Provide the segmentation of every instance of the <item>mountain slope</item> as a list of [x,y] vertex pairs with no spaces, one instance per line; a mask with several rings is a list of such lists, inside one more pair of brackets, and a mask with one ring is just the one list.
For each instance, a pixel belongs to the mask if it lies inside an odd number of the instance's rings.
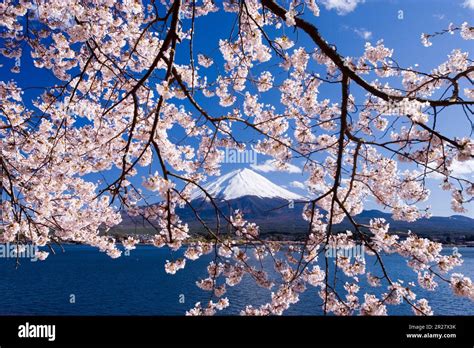
[[[288,200],[294,200],[303,199],[303,197],[297,194],[287,190],[273,183],[261,175],[249,169],[245,168],[245,169],[236,170],[222,176],[216,180],[204,186],[207,192],[215,199],[226,201],[246,196],[253,196],[261,198],[280,198]],[[195,189],[191,196],[191,200],[205,199],[206,197],[204,193],[199,189]]]
[[[243,212],[246,219],[259,224],[261,233],[271,238],[277,235],[284,235],[291,239],[308,232],[308,223],[302,217],[303,203],[306,198],[283,188],[273,183],[261,175],[249,169],[243,169],[231,172],[204,185],[207,192],[214,198],[214,202],[222,213],[228,216],[237,209]],[[383,218],[390,223],[390,230],[402,234],[410,230],[418,234],[426,236],[445,236],[442,238],[465,236],[469,238],[474,238],[474,219],[465,216],[455,215],[448,217],[433,217],[429,219],[421,219],[412,223],[392,220],[391,214],[375,210],[366,210],[354,218],[359,223],[368,224],[371,218]],[[190,197],[194,209],[207,224],[214,228],[217,222],[215,207],[201,191],[195,189]],[[116,230],[135,230],[139,233],[153,232],[149,224],[140,218],[132,219],[124,214],[124,221]],[[181,219],[189,224],[192,233],[201,233],[205,230],[197,219],[193,210],[187,207],[176,210]],[[342,231],[353,228],[349,221],[346,219],[341,223],[335,226],[334,231]],[[225,220],[221,217],[221,225],[225,231],[226,224]]]

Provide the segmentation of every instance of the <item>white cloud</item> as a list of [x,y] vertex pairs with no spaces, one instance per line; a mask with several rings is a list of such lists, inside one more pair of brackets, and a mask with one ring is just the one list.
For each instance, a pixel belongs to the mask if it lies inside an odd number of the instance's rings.
[[474,10],[474,0],[465,0],[463,4],[461,5],[465,8],[468,8],[472,10]]
[[[344,15],[351,12],[356,8],[358,4],[363,3],[366,1],[364,0],[321,0],[321,2],[325,7],[328,11],[329,10],[335,9],[340,15]],[[472,0],[465,0],[468,1],[474,1]]]
[[467,161],[461,162],[454,160],[451,166],[450,167],[451,170],[453,170],[452,175],[458,177],[460,177],[468,179],[473,179],[474,177],[474,159],[472,159]]
[[442,20],[446,18],[445,14],[434,14],[433,17],[439,20]]
[[290,164],[286,164],[286,169],[282,169],[282,170],[276,167],[276,161],[274,160],[267,160],[263,164],[257,165],[258,164],[253,164],[252,163],[251,168],[258,171],[266,173],[271,172],[280,171],[284,171],[290,173],[301,173],[302,169],[294,165]]
[[357,35],[365,40],[370,40],[372,37],[372,32],[367,30],[364,28],[354,28],[353,30]]
[[[453,162],[449,168],[452,171],[451,176],[458,178],[463,178],[469,180],[474,180],[474,160],[471,160],[466,161],[462,162],[455,160]],[[437,172],[429,173],[429,177],[436,179],[442,179],[445,177]]]
[[292,181],[291,183],[290,181],[290,186],[293,187],[303,189],[305,189],[305,185],[301,182],[297,181]]

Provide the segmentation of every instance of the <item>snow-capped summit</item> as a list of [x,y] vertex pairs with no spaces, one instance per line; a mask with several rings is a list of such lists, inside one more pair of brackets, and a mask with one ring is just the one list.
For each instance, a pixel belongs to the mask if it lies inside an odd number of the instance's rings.
[[[304,197],[283,188],[273,183],[261,175],[249,169],[245,168],[230,172],[203,186],[209,194],[215,199],[224,200],[230,200],[245,196],[255,196],[261,198],[280,198],[288,200],[295,200],[304,199]],[[195,189],[191,195],[191,200],[202,199],[206,198],[205,194],[199,189]]]

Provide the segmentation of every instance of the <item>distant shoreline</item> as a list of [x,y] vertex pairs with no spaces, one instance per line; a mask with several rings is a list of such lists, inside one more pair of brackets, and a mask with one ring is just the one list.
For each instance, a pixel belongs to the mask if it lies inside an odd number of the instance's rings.
[[[270,240],[272,241],[267,241],[269,242],[278,243],[284,245],[304,245],[304,241],[278,241]],[[474,248],[474,245],[458,244],[447,244],[441,243],[444,249],[445,248],[452,248],[456,247],[469,248]],[[246,243],[237,243],[234,245],[239,246],[245,246],[262,245],[263,243],[259,241],[255,241],[254,243],[244,242]],[[137,243],[136,246],[153,246],[153,243]],[[198,242],[183,242],[182,246],[188,246],[194,244]],[[88,244],[85,244],[70,243],[68,244],[86,245]]]
[[[304,245],[304,241],[280,241],[270,240],[266,242],[278,243],[282,245]],[[444,248],[455,248],[453,247],[462,248],[474,248],[474,245],[460,244],[449,244],[441,243]],[[254,243],[247,242],[235,243],[234,246],[247,246],[262,245],[263,243],[259,241],[252,242]],[[68,246],[72,245],[83,246],[92,246],[88,244],[83,243],[71,242],[64,242],[58,245],[63,246]],[[137,246],[153,246],[153,243],[148,243],[140,242],[134,245]],[[194,245],[198,241],[194,241],[190,242],[183,242],[182,245],[185,246]],[[122,244],[121,241],[118,241],[117,244]],[[6,243],[0,243],[0,245],[6,245]]]

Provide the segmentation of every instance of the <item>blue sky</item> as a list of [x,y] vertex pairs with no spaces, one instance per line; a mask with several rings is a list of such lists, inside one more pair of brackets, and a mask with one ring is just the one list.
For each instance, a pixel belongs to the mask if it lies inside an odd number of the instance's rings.
[[[352,12],[341,14],[335,9],[327,10],[325,6],[320,4],[321,14],[319,18],[312,17],[312,22],[316,24],[322,35],[330,43],[336,45],[339,52],[344,55],[357,56],[363,54],[365,41],[369,41],[374,45],[378,40],[383,39],[385,46],[394,49],[393,58],[402,66],[408,67],[418,63],[420,71],[428,71],[445,61],[455,47],[472,53],[472,44],[460,38],[459,34],[441,36],[434,39],[432,47],[425,47],[421,44],[420,37],[422,33],[431,33],[447,28],[451,22],[457,25],[474,18],[474,6],[470,8],[463,6],[465,1],[441,0],[367,0],[363,3],[359,3]],[[438,128],[451,137],[469,136],[471,126],[459,109],[452,109],[439,118]],[[445,216],[454,214],[450,208],[450,193],[440,190],[438,179],[429,179],[427,183],[431,193],[430,199],[420,206],[430,205],[433,215]],[[297,173],[295,168],[294,173],[262,172],[269,179],[298,193],[304,193],[304,191],[290,185],[291,181],[304,182],[308,176],[304,173]],[[286,35],[298,40],[297,44],[303,45],[310,50],[315,46],[304,33],[294,34],[291,29],[283,26]],[[219,16],[215,16],[216,23],[201,23],[205,32],[213,27],[224,28],[227,23]],[[339,99],[339,86],[336,91],[328,89],[319,95],[319,99],[329,98],[336,103]],[[233,164],[223,164],[223,173],[240,166]],[[474,218],[474,203],[466,205],[469,211],[465,214]],[[474,166],[469,170],[463,170],[463,175],[473,179]],[[381,207],[372,202],[367,202],[366,209],[381,209]],[[258,155],[258,164],[263,164],[268,158]],[[295,160],[293,164],[300,168],[304,162]],[[207,47],[209,56],[215,52],[212,47]],[[341,0],[333,0],[336,4]],[[276,93],[273,98],[279,98]]]
[[[359,56],[363,53],[365,41],[369,41],[374,45],[380,39],[384,39],[385,46],[394,49],[393,58],[402,66],[412,66],[416,63],[421,71],[428,71],[445,61],[449,53],[455,48],[470,51],[472,60],[472,43],[462,40],[458,33],[435,38],[431,47],[424,47],[420,41],[420,33],[430,33],[447,28],[450,22],[459,25],[474,18],[474,0],[349,0],[355,4],[353,11],[345,13],[339,5],[347,0],[320,0],[321,17],[308,17],[319,29],[322,35],[329,42],[336,45],[339,53],[350,56]],[[228,38],[234,19],[232,15],[219,12],[196,20],[195,53],[203,53],[213,58],[217,63],[208,70],[209,80],[216,76],[222,67],[222,61],[217,44],[219,38]],[[13,75],[9,71],[13,63],[0,56],[0,69],[2,80],[16,79],[22,87],[50,86],[55,83],[54,77],[48,71],[35,69],[28,58],[22,59],[22,73]],[[451,137],[469,136],[470,126],[463,113],[458,110],[452,110],[444,113],[439,122],[439,129]],[[439,180],[431,179],[427,182],[433,194],[426,204],[431,205],[433,215],[451,215],[449,193],[438,189]],[[304,173],[263,172],[265,176],[276,183],[285,186],[298,193],[304,193],[301,189],[289,186],[292,181],[303,182],[308,176]],[[297,42],[297,46],[301,45],[312,51],[314,45],[304,33],[296,33],[290,28],[282,26],[279,35],[286,34]],[[200,102],[209,109],[214,116],[225,110],[217,106],[216,99],[201,98]],[[319,99],[329,98],[334,102],[339,102],[339,86],[337,90],[321,88]],[[245,129],[236,127],[238,138],[243,141],[254,139],[254,134]],[[279,92],[267,92],[263,102],[272,103],[279,100]],[[222,173],[249,165],[223,164]],[[33,98],[39,91],[32,88],[25,95],[25,100]],[[185,63],[189,57],[186,53],[181,59],[178,51],[177,63]],[[469,212],[465,215],[474,216],[474,203],[467,206]],[[181,139],[182,133],[178,131],[171,135],[176,139]],[[261,155],[257,158],[260,165],[268,159]],[[104,176],[109,179],[118,172],[114,170]],[[373,203],[368,202],[366,208],[380,208]],[[302,161],[296,160],[292,163],[298,167],[302,166]],[[465,170],[465,175],[472,179],[473,173]],[[134,181],[138,185],[142,175],[141,172]],[[181,50],[187,53],[188,46],[186,42]],[[100,176],[93,175],[90,179],[97,180]],[[259,73],[259,67],[255,67],[255,74]],[[322,69],[315,66],[315,70]]]

